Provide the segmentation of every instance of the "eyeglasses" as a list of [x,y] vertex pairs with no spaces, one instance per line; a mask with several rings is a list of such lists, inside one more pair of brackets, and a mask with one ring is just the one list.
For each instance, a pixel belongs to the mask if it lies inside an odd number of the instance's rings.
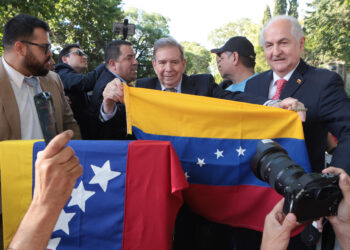
[[51,48],[51,44],[50,43],[44,44],[40,44],[24,40],[21,40],[22,43],[26,43],[28,44],[37,46],[45,49],[45,54],[47,54]]
[[75,50],[77,51],[72,51],[70,52],[65,55],[66,57],[72,54],[73,54],[83,57],[81,56],[88,57],[87,54],[86,55],[83,51],[79,50]]

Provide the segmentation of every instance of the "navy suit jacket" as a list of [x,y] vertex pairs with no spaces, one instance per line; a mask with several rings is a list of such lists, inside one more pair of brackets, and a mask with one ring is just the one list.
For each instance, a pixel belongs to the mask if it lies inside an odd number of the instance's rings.
[[[295,98],[302,102],[308,110],[306,114],[306,122],[303,123],[304,133],[307,148],[313,171],[320,172],[324,166],[324,158],[327,142],[327,132],[329,131],[338,138],[339,144],[333,155],[332,166],[343,168],[350,174],[350,159],[349,155],[350,143],[350,100],[344,90],[344,85],[340,76],[334,72],[323,69],[316,68],[306,64],[302,59],[298,66],[287,83],[281,94],[280,99],[291,97]],[[269,89],[270,84],[273,78],[273,72],[270,70],[256,76],[247,82],[245,91],[252,94],[268,97]]]
[[117,106],[118,106],[116,114],[114,117],[106,122],[101,122],[100,112],[100,108],[103,101],[103,92],[107,84],[111,81],[117,77],[109,71],[105,66],[94,87],[93,92],[91,99],[90,106],[90,111],[94,117],[94,124],[95,128],[92,139],[107,140],[126,140],[135,139],[133,136],[127,135],[125,109],[124,104],[118,103]]
[[[264,104],[268,99],[260,96],[252,95],[241,92],[233,92],[224,90],[216,84],[214,79],[212,75],[208,74],[199,74],[188,76],[184,74],[182,80],[181,89],[181,93],[203,96],[212,97],[231,100],[251,103],[258,104]],[[161,86],[159,81],[157,77],[147,78],[140,79],[136,81],[136,87],[139,87],[151,89],[161,90]]]

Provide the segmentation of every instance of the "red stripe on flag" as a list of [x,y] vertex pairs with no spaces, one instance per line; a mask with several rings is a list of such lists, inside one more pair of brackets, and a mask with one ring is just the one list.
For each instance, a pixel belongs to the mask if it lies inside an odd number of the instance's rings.
[[188,187],[179,159],[170,142],[152,141],[136,141],[129,144],[127,164],[125,202],[123,240],[123,249],[171,249],[173,230],[177,212],[183,203],[182,190]]
[[[217,186],[197,184],[190,184],[190,188],[184,190],[184,197],[187,204],[191,207],[193,211],[203,216],[212,221],[229,225],[233,227],[238,227],[247,228],[262,232],[266,215],[267,215],[282,197],[273,189],[269,187],[262,187],[250,185],[226,186]],[[293,236],[300,232],[302,228],[294,231]]]

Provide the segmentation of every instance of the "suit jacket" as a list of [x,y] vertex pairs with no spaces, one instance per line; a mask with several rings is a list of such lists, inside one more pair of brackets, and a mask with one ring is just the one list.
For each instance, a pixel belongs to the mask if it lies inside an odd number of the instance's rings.
[[[345,169],[350,174],[350,160],[349,156],[350,140],[350,100],[345,93],[343,82],[340,76],[334,72],[323,69],[315,68],[306,64],[302,59],[298,66],[287,83],[282,92],[280,98],[292,97],[297,99],[303,103],[308,110],[306,114],[306,122],[303,123],[304,133],[307,148],[313,171],[320,172],[324,166],[324,158],[327,142],[327,132],[329,131],[338,138],[339,142],[338,146],[333,155],[333,159],[331,165]],[[258,75],[247,82],[245,92],[268,97],[269,87],[273,77],[273,72],[270,70]]]
[[[269,99],[253,95],[248,94],[241,92],[233,92],[224,90],[216,84],[214,79],[212,75],[208,74],[199,74],[188,76],[184,74],[182,80],[181,89],[181,93],[203,96],[232,100],[251,103],[259,104],[263,104]],[[136,81],[136,87],[139,87],[152,89],[161,90],[161,86],[159,81],[157,77],[147,78],[140,79]]]
[[[21,136],[20,117],[18,107],[14,93],[1,59],[0,62],[0,141],[14,139],[19,140],[23,137]],[[73,114],[68,104],[65,99],[62,83],[59,77],[56,73],[50,71],[47,76],[39,77],[40,85],[42,90],[50,92],[52,96],[55,112],[55,116],[59,133],[70,128],[74,133],[74,139],[80,139],[80,130],[73,116]]]
[[102,72],[95,85],[91,99],[90,110],[94,118],[95,123],[94,124],[95,128],[93,138],[91,139],[108,140],[128,140],[135,139],[133,136],[127,135],[125,109],[124,104],[117,103],[117,110],[116,114],[113,118],[106,122],[101,121],[100,112],[100,108],[103,101],[103,96],[102,94],[107,84],[111,81],[117,77],[109,71],[105,66]]

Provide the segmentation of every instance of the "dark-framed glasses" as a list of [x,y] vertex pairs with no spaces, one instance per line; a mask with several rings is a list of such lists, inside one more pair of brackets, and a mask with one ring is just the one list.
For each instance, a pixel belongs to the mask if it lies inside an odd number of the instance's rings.
[[83,57],[81,56],[88,57],[87,54],[86,55],[83,51],[79,50],[74,50],[76,51],[72,51],[68,53],[65,55],[66,57],[72,54],[73,54]]
[[45,54],[47,54],[51,48],[51,44],[50,43],[46,43],[42,44],[32,42],[24,40],[21,40],[22,43],[24,43],[40,47],[45,49]]

